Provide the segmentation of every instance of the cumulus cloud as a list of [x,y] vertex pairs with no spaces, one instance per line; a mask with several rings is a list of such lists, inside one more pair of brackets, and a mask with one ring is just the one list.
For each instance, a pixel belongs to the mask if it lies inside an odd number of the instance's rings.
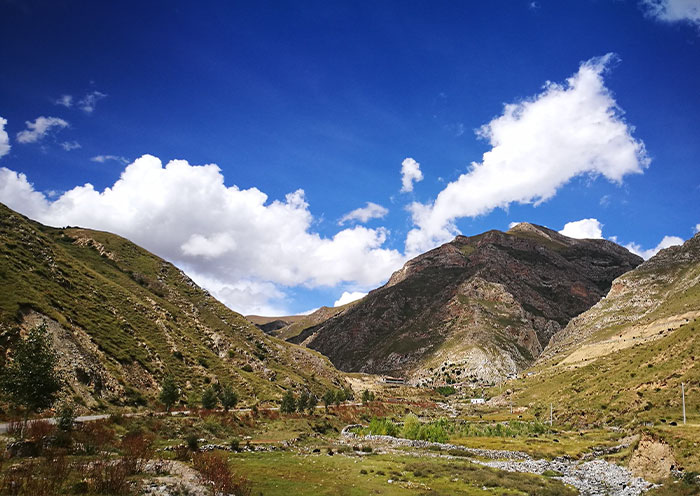
[[595,218],[590,218],[566,223],[563,229],[559,231],[559,233],[572,238],[581,239],[602,239],[602,229],[603,225]]
[[668,22],[687,22],[700,28],[700,2],[697,0],[641,0],[641,4],[646,13],[650,16],[658,20]]
[[371,219],[382,218],[386,216],[388,212],[388,209],[378,204],[371,202],[367,202],[365,207],[358,208],[346,214],[339,220],[338,224],[342,225],[346,223],[354,221],[358,222],[365,223]]
[[695,227],[695,231],[696,233],[700,232],[700,223],[697,223]]
[[415,182],[419,182],[423,179],[423,175],[420,169],[420,164],[411,157],[404,159],[402,163],[401,174],[402,185],[401,192],[409,192],[413,191],[413,186]]
[[340,298],[334,302],[333,306],[338,307],[346,304],[360,299],[366,296],[368,293],[360,292],[349,292],[345,291],[347,292],[343,292]]
[[78,142],[74,141],[69,141],[71,142],[63,142],[59,145],[66,151],[70,151],[81,148],[81,146]]
[[[127,166],[117,182],[100,192],[90,184],[75,187],[52,201],[34,189],[25,176],[6,169],[0,169],[0,201],[28,216],[50,225],[78,225],[117,233],[194,273],[219,297],[235,309],[248,313],[252,307],[265,302],[241,299],[236,302],[234,296],[245,291],[250,295],[254,284],[272,284],[276,287],[303,285],[308,287],[331,286],[345,282],[361,287],[371,287],[382,283],[406,260],[398,251],[383,247],[389,233],[383,228],[371,229],[361,226],[343,229],[327,238],[311,230],[314,220],[302,190],[290,193],[282,200],[269,201],[268,196],[256,188],[244,189],[225,185],[220,169],[215,165],[194,166],[182,160],[171,161],[165,166],[155,156],[145,155]],[[261,291],[259,297],[279,298],[279,293]],[[249,281],[248,286],[240,286],[241,281]]]
[[99,91],[92,91],[84,96],[81,100],[77,103],[78,107],[86,113],[92,113],[95,109],[98,102],[108,96],[106,94]]
[[625,245],[625,247],[631,252],[639,256],[646,260],[657,254],[661,250],[669,247],[683,244],[684,240],[679,237],[666,235],[656,247],[644,250],[639,244],[633,242]]
[[9,142],[9,136],[5,129],[6,123],[7,125],[7,120],[1,117],[0,118],[0,158],[9,153],[11,146]]
[[108,161],[116,161],[126,165],[129,161],[126,157],[111,155],[99,155],[97,156],[93,156],[90,160],[94,162],[100,163],[104,163]]
[[549,82],[545,84],[543,92],[529,99],[505,105],[503,114],[477,130],[478,136],[489,141],[492,148],[484,154],[481,163],[472,163],[469,171],[443,189],[432,204],[414,203],[409,207],[416,227],[409,232],[406,241],[406,252],[413,254],[422,252],[450,239],[458,233],[455,223],[456,219],[485,214],[496,208],[507,208],[512,202],[541,204],[551,198],[571,179],[581,175],[602,176],[614,183],[621,183],[625,175],[643,172],[650,162],[643,143],[632,136],[633,128],[624,121],[621,110],[604,84],[603,75],[615,55],[608,54],[582,63],[578,71],[563,84]]
[[73,97],[72,95],[64,94],[54,102],[56,105],[60,105],[65,107],[68,108],[72,107],[73,103]]
[[23,144],[38,142],[44,138],[54,130],[59,130],[69,126],[68,122],[60,118],[54,117],[49,117],[39,116],[34,122],[26,121],[27,129],[24,130],[17,133],[17,141]]

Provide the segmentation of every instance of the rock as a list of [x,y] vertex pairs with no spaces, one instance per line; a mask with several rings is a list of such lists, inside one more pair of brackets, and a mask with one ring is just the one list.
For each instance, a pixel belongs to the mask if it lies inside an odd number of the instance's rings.
[[6,445],[6,453],[9,458],[20,457],[32,457],[39,456],[41,452],[41,444],[37,442],[26,440],[19,441],[11,442]]

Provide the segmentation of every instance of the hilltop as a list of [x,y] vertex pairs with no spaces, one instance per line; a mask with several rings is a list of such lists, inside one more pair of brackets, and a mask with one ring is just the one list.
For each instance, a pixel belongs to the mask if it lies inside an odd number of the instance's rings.
[[92,409],[111,404],[144,404],[153,398],[164,375],[172,374],[187,394],[200,392],[206,383],[230,382],[245,402],[277,399],[288,389],[308,388],[319,393],[328,388],[345,386],[345,382],[326,358],[313,351],[269,337],[240,315],[223,305],[173,265],[125,239],[113,234],[75,227],[51,228],[30,220],[0,204],[0,358],[23,331],[42,321],[48,322],[59,357],[62,375],[70,385],[68,393]]
[[414,383],[424,385],[452,383],[476,384],[500,381],[532,364],[555,334],[567,325],[569,320],[594,305],[608,290],[613,279],[639,265],[643,260],[612,242],[598,239],[572,239],[544,227],[522,222],[507,232],[491,231],[472,237],[458,236],[454,240],[409,261],[382,287],[371,292],[354,306],[310,330],[304,338],[304,344],[328,356],[336,367],[344,371],[405,375]]

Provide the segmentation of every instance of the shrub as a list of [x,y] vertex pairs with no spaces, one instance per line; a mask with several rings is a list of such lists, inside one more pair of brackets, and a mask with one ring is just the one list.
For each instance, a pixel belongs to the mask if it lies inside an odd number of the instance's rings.
[[198,436],[195,434],[192,434],[188,435],[185,441],[188,449],[193,452],[197,452],[199,449],[199,445]]
[[292,413],[296,411],[296,401],[293,394],[291,390],[288,390],[283,397],[281,402],[280,411],[283,413]]
[[202,477],[212,485],[216,493],[220,493],[231,494],[235,496],[247,496],[251,494],[251,486],[249,481],[243,477],[235,475],[231,470],[227,460],[225,456],[219,453],[208,452],[199,454],[193,456],[193,467],[200,473]]
[[421,426],[420,422],[417,416],[413,414],[408,414],[404,419],[404,423],[403,427],[401,431],[401,436],[405,438],[412,439],[417,439],[420,432]]
[[159,395],[159,399],[164,405],[168,413],[172,407],[176,404],[180,397],[180,391],[172,376],[167,376],[164,380],[161,387],[161,391]]
[[54,433],[57,427],[44,420],[36,420],[28,422],[26,430],[26,438],[36,441],[40,441],[44,438]]
[[231,408],[234,408],[238,402],[239,399],[237,393],[227,384],[222,387],[219,393],[219,398],[223,407],[226,412]]
[[122,456],[121,461],[124,465],[129,475],[142,472],[146,463],[153,455],[153,437],[145,435],[141,433],[128,434],[122,439],[121,446]]
[[385,418],[379,418],[375,417],[370,421],[369,428],[369,433],[373,435],[384,435],[397,437],[399,430],[397,425],[390,420]]
[[74,426],[76,416],[75,411],[73,407],[70,403],[63,403],[59,409],[58,414],[57,420],[56,424],[59,430],[66,432],[72,431]]
[[213,387],[209,386],[211,387],[206,388],[202,394],[201,399],[201,404],[203,408],[207,410],[211,410],[215,408],[218,404],[218,400],[217,395]]

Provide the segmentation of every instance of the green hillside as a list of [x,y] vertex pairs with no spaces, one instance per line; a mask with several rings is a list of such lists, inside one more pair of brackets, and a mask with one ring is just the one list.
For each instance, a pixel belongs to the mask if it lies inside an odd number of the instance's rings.
[[71,385],[71,392],[92,408],[109,404],[139,404],[153,398],[164,375],[172,374],[186,392],[198,392],[207,382],[230,382],[246,402],[279,398],[288,389],[304,385],[319,392],[345,383],[327,360],[317,353],[267,336],[240,315],[230,310],[198,286],[176,267],[121,237],[108,233],[78,228],[58,229],[42,226],[0,204],[0,358],[22,330],[47,319],[59,355],[62,373]]

